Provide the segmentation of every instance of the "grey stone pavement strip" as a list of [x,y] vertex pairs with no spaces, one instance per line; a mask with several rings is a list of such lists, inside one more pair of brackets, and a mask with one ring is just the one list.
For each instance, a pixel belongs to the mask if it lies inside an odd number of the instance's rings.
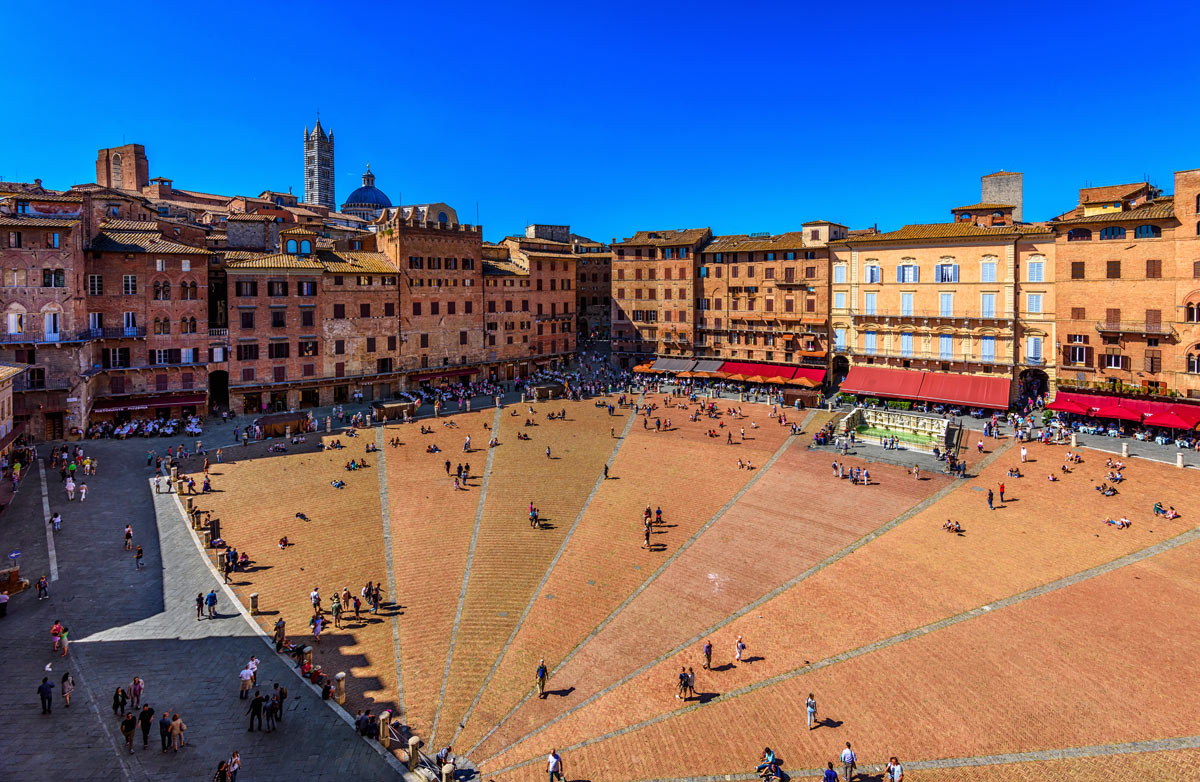
[[[902,761],[906,771],[933,770],[1015,764],[1021,763],[1117,756],[1200,748],[1200,736],[1183,737],[1108,744],[990,755],[950,758],[916,761]],[[735,780],[758,780],[760,775],[753,773],[682,777],[654,780],[642,780],[639,782],[725,782]],[[785,770],[790,779],[821,778],[823,769]],[[858,766],[858,774],[882,774],[886,768],[884,764]],[[840,769],[840,763],[835,762],[835,767]]]
[[[627,607],[685,551],[689,548],[733,506],[778,460],[787,449],[798,439],[799,435],[790,435],[772,456],[740,490],[703,525],[648,578],[569,652],[554,668],[551,675],[559,671],[591,640],[595,637]],[[612,685],[498,751],[481,763],[506,751],[517,744],[529,738],[599,697],[617,685]],[[531,691],[468,751],[468,755],[480,746],[502,724],[533,696]],[[813,408],[801,422],[801,430],[805,428],[817,411]]]
[[398,607],[400,602],[395,583],[389,496],[386,462],[386,445],[384,441],[384,426],[375,427],[375,443],[377,450],[377,473],[380,487],[379,491],[388,592],[388,597],[396,607],[391,613],[390,619],[397,693],[397,702],[402,714],[407,714],[404,704],[404,699]]
[[[686,641],[612,683],[561,714],[503,748],[481,762],[488,760],[499,755],[607,694],[673,656],[679,653],[792,588],[798,584],[864,546],[935,503],[958,487],[964,479],[955,479],[940,490],[916,504],[903,513],[844,548],[773,589]],[[982,468],[1000,456],[1006,448],[1002,446],[995,449],[979,463]],[[512,711],[504,719],[512,716]]]
[[[445,692],[451,668],[457,634],[461,620],[464,603],[469,583],[471,569],[476,548],[496,449],[489,447],[482,479],[475,520],[458,601],[436,710],[431,728],[428,746],[437,746],[436,739],[442,706],[445,699]],[[491,429],[493,436],[498,436],[499,428],[503,419],[501,407],[496,407]]]
[[[1200,538],[1200,525],[1165,541],[1080,572],[902,633],[791,670],[749,685],[721,694],[710,700],[709,704],[730,700],[857,657],[874,652],[1019,603],[1041,596],[1138,562],[1194,541]],[[593,737],[565,748],[565,750],[574,750],[647,727],[708,705],[697,703],[677,709],[599,736]],[[489,772],[499,774],[527,765],[540,759],[535,758]]]
[[[87,503],[70,502],[48,473],[50,507],[64,515],[63,531],[54,534],[61,579],[50,586],[50,600],[39,601],[33,589],[12,596],[7,617],[0,621],[0,654],[6,674],[0,688],[0,753],[4,779],[166,780],[210,778],[220,760],[239,750],[245,778],[280,782],[328,777],[340,770],[357,781],[398,779],[394,757],[360,738],[308,686],[300,687],[293,666],[266,646],[262,632],[234,614],[228,592],[220,601],[218,619],[197,621],[194,608],[195,594],[224,589],[183,518],[173,495],[152,495],[144,455],[148,448],[165,449],[167,439],[84,442],[85,453],[99,458],[99,473],[86,479],[90,490]],[[135,739],[133,756],[127,753],[111,708],[111,695],[118,686],[127,688],[135,674],[147,682],[143,700],[157,711],[178,711],[188,726],[186,747],[178,753],[161,753],[155,729],[147,751]],[[35,578],[48,571],[40,475],[31,470],[1,519],[0,547],[22,549],[22,572]],[[292,690],[280,730],[270,734],[249,733],[244,726],[246,703],[237,698],[237,673],[252,655],[260,657],[259,686],[269,690],[274,681]],[[71,629],[72,640],[66,658],[52,651],[48,630],[56,618]],[[56,684],[53,714],[40,716],[35,688],[44,675]],[[124,550],[122,531],[126,522],[133,526],[135,543],[144,547],[146,567],[135,571],[132,555]],[[72,673],[76,683],[71,709],[64,708],[59,685],[63,672]]]
[[[458,738],[519,631],[567,546],[595,495],[605,481],[603,473],[597,480],[554,556],[537,586],[533,591],[526,606],[471,703],[457,726],[451,745],[456,742]],[[629,434],[636,416],[631,408],[621,434],[613,448],[606,463],[606,467],[611,467],[615,460],[623,443]],[[528,693],[505,718],[528,699]],[[639,393],[637,404],[641,403],[644,395]],[[487,735],[492,735],[490,730]]]

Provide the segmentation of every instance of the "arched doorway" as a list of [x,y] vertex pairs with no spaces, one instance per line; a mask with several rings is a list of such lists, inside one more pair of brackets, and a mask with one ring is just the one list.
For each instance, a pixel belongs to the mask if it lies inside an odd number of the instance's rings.
[[1019,393],[1021,398],[1025,399],[1047,394],[1049,389],[1048,375],[1042,369],[1030,368],[1022,371],[1019,376]]
[[228,372],[224,370],[215,370],[208,373],[209,387],[209,404],[212,409],[228,408],[229,404],[229,379]]
[[849,371],[849,364],[848,359],[844,356],[835,356],[833,363],[833,376],[831,379],[831,386],[840,386],[840,384],[845,378]]

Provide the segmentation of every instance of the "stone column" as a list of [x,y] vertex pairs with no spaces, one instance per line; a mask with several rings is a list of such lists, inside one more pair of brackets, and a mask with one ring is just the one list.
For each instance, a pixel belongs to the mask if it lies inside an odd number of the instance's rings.
[[1123,458],[1127,458],[1129,454],[1128,445],[1126,441],[1121,444],[1121,454]]
[[[385,748],[390,748],[390,734],[391,710],[384,710],[379,717],[378,733],[377,737],[381,745]],[[341,699],[338,703],[344,703],[345,695],[343,682],[345,675],[344,673],[338,673],[338,684],[341,694]]]
[[1184,457],[1182,452],[1178,452],[1176,455],[1176,466],[1181,469],[1184,468]]
[[[334,676],[335,682],[334,699],[337,703],[344,704],[346,700],[346,691],[345,686],[346,672],[339,672]],[[386,732],[386,723],[383,715],[381,715],[380,721],[381,731],[381,738]],[[256,595],[252,595],[252,598],[256,599]]]
[[256,592],[250,594],[250,611],[252,615],[257,615],[259,612],[259,594]]
[[1070,440],[1072,449],[1078,447],[1077,437],[1076,433],[1072,432]]
[[441,782],[453,782],[454,778],[454,772],[455,768],[453,764],[448,763],[441,766]]
[[325,423],[326,432],[329,433],[331,432],[331,416],[327,416]]
[[422,742],[418,736],[414,735],[408,739],[407,754],[408,752],[408,767],[410,771],[415,771],[417,767],[419,758],[419,749]]

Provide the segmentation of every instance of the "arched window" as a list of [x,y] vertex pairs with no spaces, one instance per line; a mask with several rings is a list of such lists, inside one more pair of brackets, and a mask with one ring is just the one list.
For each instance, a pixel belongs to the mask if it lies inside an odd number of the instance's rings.
[[992,218],[997,221],[999,220],[1003,220],[1004,216],[1003,212],[997,211],[992,213]]
[[311,254],[311,242],[308,240],[302,240],[300,243],[300,253],[306,255]]
[[168,336],[171,332],[170,326],[170,322],[168,318],[163,318],[162,323],[162,329],[161,333]]
[[197,293],[198,289],[197,287],[197,283],[193,281],[190,284],[190,298],[195,301],[198,297]]
[[964,213],[960,215],[960,221],[965,222],[971,222],[973,216],[969,213]]
[[153,300],[161,300],[161,283],[156,281],[153,285]]
[[188,323],[189,329],[189,333],[197,333],[197,321],[195,317],[190,317]]
[[170,282],[162,282],[162,300],[170,300]]
[[1140,225],[1135,230],[1135,238],[1141,239],[1146,238],[1161,238],[1162,234],[1161,227],[1154,225]]
[[286,244],[286,252],[289,254],[296,254],[297,250],[297,242],[293,239],[289,239]]
[[1200,195],[1199,193],[1196,197],[1196,211],[1199,215],[1200,213]]
[[1089,229],[1083,228],[1076,228],[1068,231],[1067,237],[1068,241],[1087,241],[1091,239],[1092,233]]
[[1100,237],[1101,240],[1123,239],[1126,237],[1126,228],[1119,226],[1110,226],[1101,230]]
[[161,320],[155,317],[153,327],[153,333],[157,335],[161,333]]
[[1193,374],[1200,374],[1200,355],[1195,351],[1200,350],[1200,346],[1191,348],[1193,349],[1187,354],[1187,372]]
[[439,212],[438,217],[438,223],[448,223],[448,215],[444,212]]
[[180,333],[183,334],[190,333],[188,326],[189,325],[188,320],[186,317],[180,319]]
[[1195,304],[1188,304],[1185,308],[1185,322],[1195,323],[1200,322],[1200,303]]
[[123,188],[123,161],[120,153],[113,153],[111,160],[111,176],[112,182],[111,186],[117,188]]

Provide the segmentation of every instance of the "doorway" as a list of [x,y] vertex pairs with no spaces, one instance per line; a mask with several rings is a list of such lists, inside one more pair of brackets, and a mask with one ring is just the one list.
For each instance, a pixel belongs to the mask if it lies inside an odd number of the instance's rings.
[[214,410],[224,408],[228,408],[229,402],[229,373],[225,370],[216,370],[209,373],[208,377],[209,381],[209,393],[210,405]]
[[45,414],[45,440],[59,440],[64,438],[64,412],[53,412]]

